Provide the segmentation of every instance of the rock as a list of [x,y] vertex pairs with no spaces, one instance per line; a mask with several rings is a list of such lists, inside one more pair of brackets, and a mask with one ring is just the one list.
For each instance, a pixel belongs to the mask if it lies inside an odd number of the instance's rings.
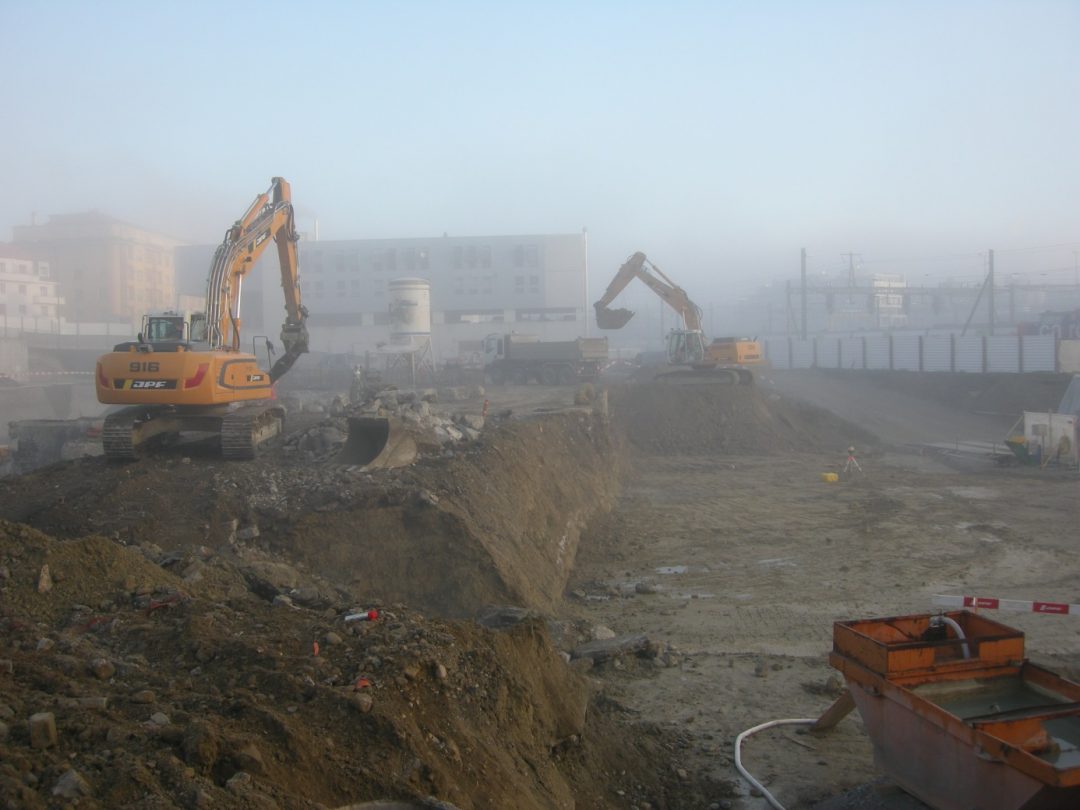
[[146,689],[135,692],[131,697],[132,702],[139,704],[152,704],[156,699],[156,695],[153,690]]
[[226,789],[234,793],[239,793],[244,791],[251,786],[253,780],[251,775],[243,771],[239,771],[229,778],[225,785]]
[[77,698],[78,705],[82,708],[100,711],[106,710],[108,703],[108,698],[103,696],[95,697],[83,697]]
[[571,653],[573,659],[584,658],[589,658],[598,663],[629,653],[643,653],[649,651],[650,645],[648,637],[642,633],[609,639],[595,640],[578,646]]
[[253,774],[261,774],[265,773],[265,766],[263,758],[259,749],[254,742],[249,742],[233,752],[233,758],[236,764],[243,770]]
[[12,659],[0,659],[0,674],[5,674],[9,675],[13,674],[14,667]]
[[37,588],[38,592],[43,594],[51,591],[53,587],[53,583],[48,564],[44,564],[40,569]]
[[218,739],[214,732],[206,724],[199,724],[189,729],[181,744],[185,762],[208,769],[218,760],[219,746]]
[[170,718],[165,714],[161,712],[156,712],[150,716],[150,723],[156,726],[165,726],[170,724]]
[[492,606],[484,609],[476,618],[476,622],[483,626],[494,629],[507,628],[537,616],[536,612],[528,609],[511,606]]
[[6,741],[9,735],[10,730],[8,725],[0,720],[0,742]]
[[616,636],[615,632],[607,626],[601,625],[597,625],[592,628],[591,635],[594,640],[606,640],[615,638]]
[[283,594],[279,594],[275,596],[274,595],[272,603],[274,607],[285,607],[295,609],[299,609],[293,602],[293,600],[288,596]]
[[482,430],[486,421],[484,416],[477,414],[463,414],[462,421],[465,426],[473,430],[478,431]]
[[336,645],[342,643],[343,640],[341,636],[336,633],[332,631],[324,635],[324,640],[327,645]]
[[115,674],[116,668],[107,658],[96,658],[90,661],[89,666],[90,671],[94,676],[100,680],[108,680]]
[[42,749],[57,745],[57,732],[54,714],[50,712],[40,712],[31,716],[29,720],[30,742],[32,748]]
[[432,668],[434,677],[440,681],[446,681],[448,676],[447,668],[441,662],[435,662]]
[[84,778],[74,769],[69,769],[60,777],[52,789],[52,795],[69,799],[76,799],[80,797],[91,795],[91,788]]
[[658,592],[658,587],[654,583],[642,581],[637,583],[634,588],[635,593],[644,595],[649,594],[654,594]]
[[49,638],[41,638],[36,645],[36,651],[43,652],[51,650],[55,645],[55,641]]
[[260,531],[258,527],[254,525],[237,530],[236,535],[236,539],[242,541],[254,539],[260,536]]
[[351,701],[353,705],[360,713],[365,714],[369,713],[373,707],[373,697],[369,694],[365,692],[356,693],[351,696]]

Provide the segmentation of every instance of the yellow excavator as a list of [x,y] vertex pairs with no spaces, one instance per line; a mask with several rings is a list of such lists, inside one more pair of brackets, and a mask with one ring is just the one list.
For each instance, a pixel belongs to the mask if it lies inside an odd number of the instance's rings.
[[[102,433],[105,453],[109,459],[133,459],[145,443],[184,432],[217,433],[223,457],[245,459],[254,457],[257,446],[283,431],[285,410],[275,399],[273,384],[308,350],[307,309],[301,304],[297,242],[290,186],[284,179],[275,176],[268,191],[258,195],[241,219],[229,228],[215,252],[207,283],[205,313],[184,314],[173,312],[146,314],[137,340],[117,344],[112,352],[99,357],[96,367],[96,387],[99,403],[128,406],[106,416]],[[259,366],[255,354],[241,351],[240,303],[243,280],[272,241],[277,245],[286,315],[281,334],[284,354],[270,365],[274,346],[265,339],[268,371]]]
[[761,364],[763,359],[759,341],[743,338],[718,338],[707,344],[702,328],[701,310],[689,297],[686,292],[669,278],[641,252],[635,252],[620,268],[602,297],[594,305],[598,328],[607,330],[620,329],[636,314],[628,309],[611,309],[610,304],[633,279],[639,279],[678,313],[685,328],[671,330],[667,337],[667,359],[669,364],[683,368],[658,374],[654,379],[672,382],[710,382],[747,385],[754,383],[750,366]]

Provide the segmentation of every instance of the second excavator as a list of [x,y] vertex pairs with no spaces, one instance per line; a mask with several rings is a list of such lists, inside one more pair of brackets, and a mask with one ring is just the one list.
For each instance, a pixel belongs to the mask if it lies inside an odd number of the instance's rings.
[[[229,229],[215,253],[207,282],[206,312],[187,315],[173,312],[145,315],[137,340],[122,343],[98,360],[96,371],[97,396],[100,403],[128,406],[106,416],[103,431],[104,451],[110,459],[135,459],[141,444],[185,432],[218,434],[221,452],[225,458],[253,458],[258,445],[283,431],[285,409],[275,400],[273,385],[308,350],[307,309],[301,304],[297,242],[290,186],[283,178],[275,177],[269,190],[259,195],[241,218]],[[240,303],[243,280],[271,241],[277,246],[286,314],[281,334],[283,353],[266,371],[260,367],[254,354],[241,350]],[[267,360],[274,351],[266,339]]]
[[610,304],[634,278],[639,279],[681,316],[684,328],[671,330],[667,337],[667,362],[680,369],[659,373],[655,379],[673,382],[714,382],[745,385],[754,382],[750,367],[764,362],[759,341],[743,338],[718,338],[707,344],[703,333],[701,309],[689,297],[686,292],[669,278],[641,252],[635,252],[620,268],[602,297],[594,305],[598,328],[603,329],[621,329],[635,314],[629,309],[611,309]]

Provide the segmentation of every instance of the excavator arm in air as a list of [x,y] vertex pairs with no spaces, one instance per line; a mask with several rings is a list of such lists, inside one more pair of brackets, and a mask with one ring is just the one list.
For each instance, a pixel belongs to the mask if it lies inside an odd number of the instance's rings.
[[636,252],[621,266],[602,297],[594,305],[598,328],[603,329],[620,329],[636,314],[628,309],[610,309],[610,304],[633,279],[639,279],[680,315],[687,331],[701,331],[701,309],[690,300],[686,292],[672,281],[641,252]]
[[283,178],[275,177],[269,190],[259,195],[241,218],[228,229],[224,239],[216,250],[207,283],[207,308],[208,340],[212,349],[239,351],[241,338],[239,310],[243,280],[272,240],[276,243],[285,302],[286,319],[280,336],[286,352],[272,367],[270,374],[275,381],[291,367],[297,358],[308,350],[308,335],[306,327],[307,310],[301,303],[298,277],[299,267],[297,248],[299,237],[296,233],[290,186]]

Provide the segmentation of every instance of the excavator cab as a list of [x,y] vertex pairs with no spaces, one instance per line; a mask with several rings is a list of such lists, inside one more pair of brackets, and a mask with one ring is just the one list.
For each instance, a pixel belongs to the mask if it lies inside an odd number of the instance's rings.
[[704,336],[701,331],[691,330],[673,330],[668,334],[667,345],[668,362],[674,365],[682,365],[697,366],[706,365]]
[[150,343],[169,342],[180,342],[186,339],[186,325],[185,318],[182,314],[174,312],[167,312],[158,314],[150,314],[143,317],[143,328],[141,334],[143,341]]

